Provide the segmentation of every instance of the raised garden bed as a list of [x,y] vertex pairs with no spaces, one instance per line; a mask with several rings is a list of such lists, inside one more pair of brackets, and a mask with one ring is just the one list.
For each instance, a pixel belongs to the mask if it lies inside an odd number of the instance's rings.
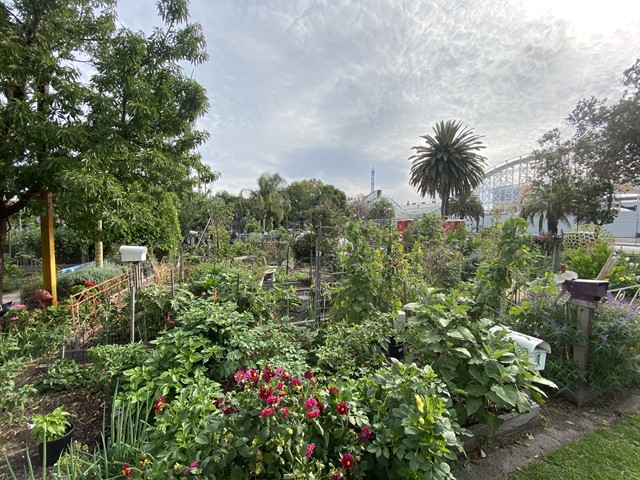
[[[542,427],[540,411],[540,406],[536,404],[529,414],[521,414],[513,412],[500,415],[503,422],[499,428],[493,440],[495,442],[526,431],[531,431]],[[468,454],[480,448],[487,443],[487,425],[474,425],[468,429],[473,433],[473,437],[463,437],[463,443],[465,450]]]

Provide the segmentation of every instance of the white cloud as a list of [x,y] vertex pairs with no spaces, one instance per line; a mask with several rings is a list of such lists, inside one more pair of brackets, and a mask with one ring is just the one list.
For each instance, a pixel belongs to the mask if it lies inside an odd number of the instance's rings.
[[[565,0],[460,0],[454,3],[447,0],[389,2],[385,0],[244,0],[191,0],[192,18],[203,25],[211,61],[195,69],[195,76],[208,90],[213,108],[201,124],[211,130],[212,139],[203,149],[203,157],[224,174],[218,186],[236,193],[242,188],[252,188],[263,171],[278,171],[288,179],[319,178],[352,194],[368,191],[371,165],[376,166],[376,185],[402,202],[418,198],[408,184],[410,150],[437,121],[452,118],[462,120],[483,136],[490,165],[530,151],[543,132],[560,125],[579,99],[590,96],[617,98],[623,70],[634,63],[640,38],[640,2],[610,1],[604,5]],[[150,29],[152,2],[146,1],[120,5],[120,21],[134,28]]]

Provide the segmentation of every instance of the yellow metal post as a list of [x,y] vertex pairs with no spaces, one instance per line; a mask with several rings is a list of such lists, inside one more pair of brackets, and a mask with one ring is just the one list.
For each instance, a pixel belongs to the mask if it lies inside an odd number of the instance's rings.
[[97,225],[97,230],[99,237],[95,244],[95,266],[101,268],[104,266],[103,261],[103,252],[102,231],[103,227],[102,226],[102,220],[98,220]]
[[44,289],[51,293],[53,305],[57,303],[56,263],[55,262],[54,235],[54,227],[53,202],[51,193],[43,192],[42,198],[47,204],[46,212],[41,218],[41,243],[42,265]]

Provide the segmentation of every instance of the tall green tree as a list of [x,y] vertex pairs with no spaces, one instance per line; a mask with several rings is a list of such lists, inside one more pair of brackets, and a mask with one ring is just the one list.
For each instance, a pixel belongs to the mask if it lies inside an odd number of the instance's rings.
[[385,198],[380,198],[371,203],[368,213],[367,218],[376,220],[381,219],[389,220],[395,217],[395,210],[394,206],[391,201]]
[[[191,188],[195,182],[212,180],[216,176],[201,160],[195,149],[207,139],[207,133],[195,130],[195,121],[206,111],[208,104],[204,89],[181,71],[184,64],[203,62],[206,58],[204,39],[199,25],[188,23],[187,0],[159,0],[157,4],[164,26],[149,35],[115,27],[115,0],[16,0],[0,2],[0,162],[0,249],[4,242],[7,218],[27,207],[40,208],[39,197],[42,192],[53,192],[58,214],[84,237],[98,239],[94,228],[98,220],[103,220],[105,236],[131,241],[160,242],[163,248],[173,248],[179,236],[175,195]],[[160,222],[148,221],[148,214],[159,220],[166,220],[171,232],[161,235],[157,230]],[[82,73],[95,72],[88,80]],[[0,283],[4,269],[0,262]]]
[[450,120],[437,123],[433,128],[434,134],[421,136],[427,144],[411,147],[416,153],[409,158],[412,163],[410,174],[410,185],[416,188],[423,197],[428,194],[434,196],[438,195],[441,200],[441,216],[446,217],[449,213],[449,199],[462,193],[469,192],[481,184],[484,177],[485,158],[476,152],[484,148],[479,136],[474,134],[472,130],[457,121]]
[[257,179],[258,189],[251,192],[251,199],[255,202],[255,206],[259,213],[263,229],[266,230],[281,223],[290,208],[288,201],[284,193],[284,189],[286,186],[286,180],[278,173],[264,173]]
[[544,134],[538,142],[541,147],[533,152],[533,162],[536,173],[536,179],[523,191],[521,199],[521,217],[526,219],[533,223],[538,220],[538,229],[541,233],[545,224],[548,233],[553,236],[557,235],[559,222],[569,222],[569,216],[575,212],[575,201],[576,181],[580,174],[580,167],[576,163],[571,141],[562,140],[558,128]]
[[347,198],[344,192],[332,185],[328,185],[316,179],[292,182],[284,191],[291,208],[288,217],[289,221],[301,224],[305,221],[314,225],[333,226],[345,223],[348,219],[348,209]]
[[461,218],[468,218],[474,220],[477,227],[479,224],[479,220],[485,214],[483,205],[479,198],[474,194],[470,192],[464,192],[450,200],[450,214],[455,215]]

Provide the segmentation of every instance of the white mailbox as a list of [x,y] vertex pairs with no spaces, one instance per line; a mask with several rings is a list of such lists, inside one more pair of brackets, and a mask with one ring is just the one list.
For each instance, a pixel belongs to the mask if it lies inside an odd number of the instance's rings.
[[505,338],[513,340],[516,344],[525,349],[529,352],[529,361],[537,365],[537,370],[544,370],[546,362],[546,355],[552,351],[548,343],[541,339],[518,332],[512,330],[507,327],[501,326],[495,326],[488,330],[492,333],[503,330],[507,331]]
[[121,262],[137,262],[146,261],[147,247],[139,246],[126,246],[122,245],[119,249],[121,256]]

